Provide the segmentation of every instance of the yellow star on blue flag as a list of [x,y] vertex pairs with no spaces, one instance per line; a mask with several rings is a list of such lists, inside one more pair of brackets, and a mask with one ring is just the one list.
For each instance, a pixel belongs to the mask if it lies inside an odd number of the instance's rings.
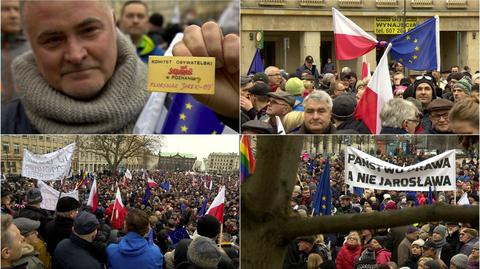
[[223,133],[224,125],[213,111],[196,100],[190,94],[175,94],[174,96],[163,126],[161,132],[163,134],[204,134]]
[[439,45],[438,21],[438,17],[433,17],[404,34],[396,36],[389,41],[392,45],[390,52],[390,55],[397,61],[401,62],[408,68],[414,70],[438,70],[440,66],[440,61],[439,54],[440,56]]

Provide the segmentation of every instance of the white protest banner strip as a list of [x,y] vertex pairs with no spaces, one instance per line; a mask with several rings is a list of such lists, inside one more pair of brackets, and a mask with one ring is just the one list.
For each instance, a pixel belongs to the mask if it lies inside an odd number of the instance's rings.
[[[47,184],[41,181],[38,181],[38,188],[39,188],[42,195],[42,201],[40,205],[41,208],[49,210],[55,211],[57,202],[58,202],[60,192],[51,187]],[[78,200],[78,191],[74,191],[66,193],[62,192],[60,197],[64,197],[67,196],[72,197]]]
[[455,163],[455,150],[450,150],[438,155],[413,165],[404,167],[391,164],[374,157],[352,147],[347,147],[345,154],[345,174],[346,182],[349,186],[385,190],[410,191],[429,191],[430,185],[433,191],[449,191],[456,190]]
[[24,151],[22,169],[22,176],[39,180],[61,180],[65,177],[69,176],[71,165],[71,160],[75,146],[75,142],[65,147],[54,152],[49,153],[41,155],[32,153],[25,149]]

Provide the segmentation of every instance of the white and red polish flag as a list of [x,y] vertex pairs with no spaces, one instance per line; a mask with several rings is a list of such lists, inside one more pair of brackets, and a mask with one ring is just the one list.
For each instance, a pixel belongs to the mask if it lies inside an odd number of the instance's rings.
[[98,206],[98,195],[96,179],[94,179],[90,192],[87,203],[87,206],[90,206],[93,214],[94,213],[95,213]]
[[222,186],[219,192],[205,214],[213,216],[218,219],[220,223],[223,223],[224,210],[225,198],[225,186]]
[[148,178],[147,181],[147,183],[150,188],[157,187],[158,185],[155,181],[150,178]]
[[393,98],[391,83],[388,65],[388,54],[392,45],[389,43],[373,75],[366,88],[366,89],[355,110],[355,119],[362,120],[367,127],[368,127],[372,134],[379,134],[381,129],[380,112],[386,102]]
[[112,212],[111,223],[113,228],[116,229],[121,229],[127,212],[125,207],[123,204],[121,196],[120,190],[117,186],[117,190],[115,199]]
[[336,9],[332,7],[334,36],[335,40],[336,58],[338,60],[351,60],[365,54],[374,49],[378,41],[353,22]]
[[362,80],[366,78],[371,78],[370,71],[370,64],[367,62],[366,57],[364,54],[362,57],[362,65],[361,78]]

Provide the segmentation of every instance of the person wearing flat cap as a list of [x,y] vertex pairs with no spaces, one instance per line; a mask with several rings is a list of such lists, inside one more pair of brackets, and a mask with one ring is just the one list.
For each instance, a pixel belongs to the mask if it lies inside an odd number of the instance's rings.
[[429,114],[428,116],[432,124],[430,129],[424,130],[424,134],[452,134],[452,133],[449,127],[449,122],[448,115],[450,110],[454,104],[452,101],[445,99],[435,99],[426,108]]
[[286,92],[282,91],[278,91],[276,92],[272,92],[267,95],[270,97],[268,104],[266,113],[269,117],[267,121],[273,128],[275,134],[286,134],[282,124],[282,121],[285,115],[289,113],[292,109],[295,103],[295,98],[290,94]]
[[96,249],[92,243],[97,233],[99,223],[95,215],[85,211],[81,211],[75,218],[71,235],[67,238],[63,239],[57,246],[53,255],[53,268],[86,269],[102,269],[104,268],[96,257],[97,253]]
[[272,126],[268,123],[263,121],[257,120],[251,120],[241,125],[242,134],[274,134],[274,131]]
[[44,237],[47,244],[47,248],[50,254],[53,254],[55,249],[59,242],[66,238],[70,238],[69,237],[72,231],[72,227],[75,219],[78,213],[77,211],[81,204],[74,198],[70,197],[63,197],[58,200],[56,207],[55,218],[46,224],[46,237]]
[[240,105],[242,112],[247,114],[248,118],[251,120],[263,120],[267,118],[266,112],[268,104],[269,99],[268,94],[270,90],[268,85],[262,82],[257,82],[249,89],[250,96],[249,100],[245,98],[241,99]]
[[[40,226],[40,221],[37,221],[26,218],[21,217],[13,220],[13,222],[17,227],[20,231],[20,234],[25,238],[25,244],[29,245],[33,248],[32,256],[38,256],[38,258],[44,268],[51,268],[51,255],[47,252],[46,244],[43,240],[38,237],[38,230]],[[30,257],[30,262],[35,262],[36,259]],[[28,249],[28,247],[24,247],[24,249]],[[35,269],[36,267],[31,266]]]
[[45,229],[46,225],[52,218],[50,214],[47,210],[40,208],[40,205],[43,199],[40,190],[37,188],[32,188],[27,193],[27,204],[24,208],[19,211],[16,217],[23,217],[28,218],[34,220],[40,221],[40,226],[38,230],[40,235],[45,239],[46,233]]

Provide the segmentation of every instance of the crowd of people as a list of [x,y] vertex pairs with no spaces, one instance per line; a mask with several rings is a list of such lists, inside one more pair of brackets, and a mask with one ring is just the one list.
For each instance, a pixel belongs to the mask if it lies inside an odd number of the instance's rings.
[[[361,229],[347,233],[325,234],[298,237],[289,244],[283,268],[332,268],[341,269],[364,268],[383,268],[387,269],[408,268],[413,269],[466,268],[473,269],[479,267],[479,258],[478,223],[452,222],[440,221],[442,222],[415,223],[405,226],[381,229]],[[428,192],[383,191],[381,190],[365,189],[360,193],[355,191],[351,192],[344,179],[344,157],[340,154],[330,155],[330,183],[332,200],[332,215],[351,214],[368,214],[376,211],[397,210],[429,204]],[[308,218],[312,216],[315,193],[327,158],[321,154],[309,154],[305,152],[300,162],[298,183],[294,188],[290,201],[292,208],[298,216]],[[457,159],[456,168],[457,200],[465,194],[468,198],[468,204],[478,205],[479,197],[479,166],[478,157]],[[401,156],[389,156],[377,151],[375,157],[396,165],[412,165],[432,156],[422,153]],[[433,192],[432,203],[444,203],[455,204],[453,190],[444,192]]]
[[[241,98],[240,96],[242,133],[265,134],[370,134],[371,131],[361,119],[355,116],[356,107],[367,88],[369,77],[362,79],[348,67],[344,67],[338,73],[330,60],[323,68],[323,74],[317,67],[312,56],[307,56],[303,65],[294,72],[289,73],[275,66],[268,66],[264,71],[241,77]],[[468,65],[462,70],[457,66],[452,66],[450,70],[421,72],[411,71],[406,77],[402,63],[397,63],[391,67],[390,76],[393,98],[380,108],[381,134],[479,134],[479,94],[480,74],[479,70],[472,75]]]
[[[132,179],[104,172],[95,175],[98,197],[98,206],[94,212],[87,202],[93,182],[93,178],[79,178],[62,181],[54,181],[49,184],[54,188],[66,193],[77,188],[79,199],[65,197],[59,198],[54,212],[41,208],[42,194],[35,180],[25,179],[4,181],[1,186],[2,226],[2,268],[202,268],[239,268],[239,182],[238,175],[219,175],[197,174],[186,172],[142,171],[132,172]],[[222,186],[226,186],[223,219],[223,223],[213,216],[205,214]],[[121,196],[127,212],[123,223],[116,222],[114,206],[117,188],[121,190]],[[147,176],[158,184],[147,189]]]
[[[146,121],[153,126],[162,120],[159,113],[167,113],[173,106],[174,94],[162,95],[150,94],[147,90],[147,64],[149,56],[162,56],[171,45],[169,55],[178,56],[216,57],[218,71],[215,77],[217,95],[194,95],[191,102],[197,102],[212,110],[219,121],[238,132],[238,63],[239,51],[238,24],[232,23],[230,17],[239,15],[233,2],[224,10],[225,15],[218,17],[219,23],[200,18],[194,6],[189,7],[174,21],[166,23],[160,13],[150,10],[148,1],[133,0],[124,2],[118,15],[106,1],[68,1],[63,4],[53,1],[25,1],[20,5],[21,0],[7,0],[1,2],[2,64],[2,134],[15,134],[58,133],[62,134],[97,133],[159,133],[154,127],[145,128]],[[178,33],[183,33],[183,38],[173,45],[173,40]],[[163,100],[155,106],[151,105],[156,100]]]

